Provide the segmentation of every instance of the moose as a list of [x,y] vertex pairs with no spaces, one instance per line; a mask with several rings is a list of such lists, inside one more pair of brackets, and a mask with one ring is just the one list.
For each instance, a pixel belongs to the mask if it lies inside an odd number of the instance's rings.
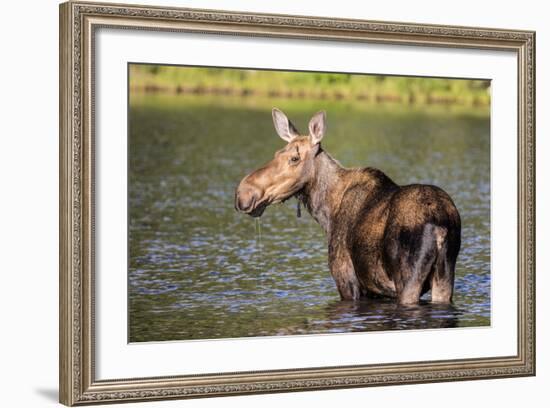
[[398,185],[380,170],[373,168],[345,168],[320,146],[327,128],[325,111],[317,112],[309,122],[309,134],[302,135],[282,111],[273,107],[272,116],[276,132],[287,143],[284,148],[276,152],[273,159],[262,167],[245,176],[240,182],[235,192],[235,210],[259,218],[268,206],[295,197],[321,226],[328,238],[328,262],[330,271],[342,300],[358,300],[362,298],[386,297],[396,299],[400,305],[418,304],[421,296],[431,290],[431,301],[435,303],[451,303],[454,289],[455,266],[461,243],[461,221],[459,213],[450,196],[439,187],[424,184]]

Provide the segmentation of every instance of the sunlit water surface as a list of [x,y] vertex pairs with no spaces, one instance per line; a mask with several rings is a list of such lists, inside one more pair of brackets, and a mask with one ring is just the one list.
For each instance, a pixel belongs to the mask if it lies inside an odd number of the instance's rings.
[[[252,98],[154,95],[145,94],[132,96],[129,116],[129,341],[133,342],[385,330],[485,326],[490,324],[490,136],[488,109],[484,108],[419,107],[319,101],[257,100]],[[428,183],[440,186],[452,196],[462,216],[462,246],[457,263],[454,306],[433,306],[425,300],[415,307],[397,307],[393,301],[373,300],[358,302],[341,302],[328,269],[326,239],[321,229],[305,211],[297,218],[295,200],[268,208],[259,222],[234,210],[233,199],[235,186],[245,174],[269,160],[275,151],[284,145],[273,130],[270,111],[273,105],[283,109],[303,132],[312,113],[323,108],[327,111],[329,130],[323,141],[323,147],[345,166],[370,166],[379,168],[399,184]]]

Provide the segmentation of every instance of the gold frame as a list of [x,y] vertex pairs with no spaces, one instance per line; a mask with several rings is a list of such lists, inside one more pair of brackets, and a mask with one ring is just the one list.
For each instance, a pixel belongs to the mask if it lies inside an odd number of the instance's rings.
[[[525,31],[326,18],[112,4],[69,2],[60,5],[60,383],[60,402],[67,405],[277,392],[507,377],[535,375],[535,32]],[[237,35],[368,42],[388,44],[436,46],[513,51],[517,53],[518,71],[518,348],[516,356],[390,364],[348,366],[239,373],[103,380],[96,380],[94,373],[94,154],[93,46],[95,29],[105,27]]]

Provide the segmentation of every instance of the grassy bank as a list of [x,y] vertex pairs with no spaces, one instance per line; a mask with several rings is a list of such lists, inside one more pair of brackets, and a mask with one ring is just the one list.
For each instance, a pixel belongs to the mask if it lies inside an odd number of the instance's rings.
[[480,105],[486,106],[490,104],[490,81],[368,75],[250,70],[237,69],[185,67],[131,64],[130,69],[130,89],[134,92],[165,92],[181,94],[201,94],[224,95],[257,96],[280,98],[303,98],[359,100],[374,102],[429,103],[438,103],[455,104],[471,106]]

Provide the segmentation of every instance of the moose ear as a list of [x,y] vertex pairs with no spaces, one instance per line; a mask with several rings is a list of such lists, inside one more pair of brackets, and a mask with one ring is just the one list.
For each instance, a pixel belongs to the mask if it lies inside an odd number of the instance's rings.
[[313,116],[309,123],[309,131],[312,145],[315,145],[319,143],[323,137],[326,130],[326,115],[325,111],[320,111]]
[[272,115],[275,129],[279,136],[285,141],[290,142],[300,134],[295,127],[286,116],[283,112],[276,108],[272,108]]

